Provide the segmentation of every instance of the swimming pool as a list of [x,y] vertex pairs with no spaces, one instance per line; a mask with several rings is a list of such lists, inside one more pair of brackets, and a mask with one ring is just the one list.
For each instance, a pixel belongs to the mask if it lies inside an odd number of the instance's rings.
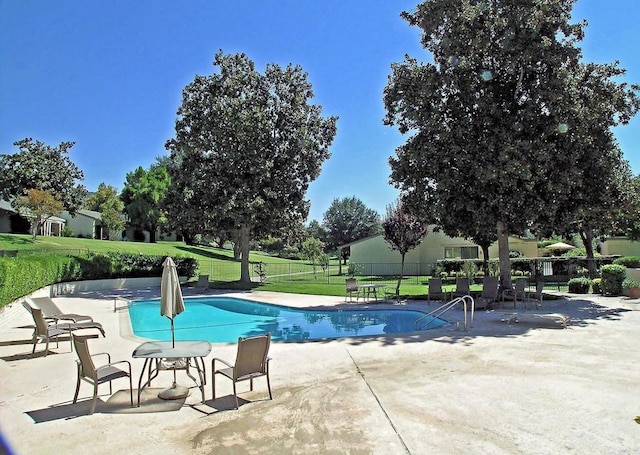
[[[174,318],[175,334],[176,340],[206,340],[212,342],[236,342],[238,338],[259,335],[271,332],[273,340],[285,341],[314,340],[333,338],[402,333],[415,331],[414,322],[426,314],[418,311],[400,309],[382,310],[316,310],[300,309],[226,297],[185,298],[185,311]],[[171,340],[170,320],[160,315],[159,299],[132,302],[128,309],[133,331],[136,336],[150,339],[167,341]],[[441,319],[434,319],[427,328],[440,327],[448,323]]]

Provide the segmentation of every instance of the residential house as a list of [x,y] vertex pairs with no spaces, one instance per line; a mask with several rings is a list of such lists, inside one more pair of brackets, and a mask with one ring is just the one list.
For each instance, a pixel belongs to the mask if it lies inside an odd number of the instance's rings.
[[[8,201],[0,200],[0,233],[30,233],[30,227],[31,223],[28,217],[24,217],[15,210]],[[45,221],[39,233],[40,235],[51,236],[61,236],[66,222],[63,218],[55,216],[50,216]]]
[[59,216],[65,220],[67,224],[67,227],[71,229],[74,237],[78,237],[96,239],[107,239],[108,233],[103,227],[101,219],[101,213],[99,212],[81,209],[73,216],[67,211],[60,212]]
[[[437,261],[445,259],[483,259],[481,247],[464,238],[450,237],[441,232],[430,231],[418,247],[408,252],[405,256],[405,264],[404,273],[408,275],[417,275],[430,274]],[[391,249],[389,244],[385,241],[382,235],[378,235],[356,241],[342,247],[350,247],[350,262],[358,265],[362,268],[361,273],[368,274],[400,274],[401,256],[399,252]],[[538,257],[537,243],[536,239],[525,239],[517,237],[509,237],[509,247],[511,251],[518,251],[525,257]],[[498,245],[496,241],[489,249],[489,258],[498,258]]]

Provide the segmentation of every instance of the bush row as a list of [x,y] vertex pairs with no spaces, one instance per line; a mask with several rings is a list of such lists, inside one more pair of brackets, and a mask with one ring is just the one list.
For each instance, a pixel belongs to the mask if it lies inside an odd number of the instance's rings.
[[[116,278],[150,277],[162,275],[162,267],[165,257],[115,252],[116,253],[87,253],[73,256],[54,254],[21,255],[9,258],[0,257],[0,308],[8,303],[45,286],[61,282]],[[196,259],[185,257],[175,257],[174,261],[179,275],[190,278],[196,275],[198,264]]]

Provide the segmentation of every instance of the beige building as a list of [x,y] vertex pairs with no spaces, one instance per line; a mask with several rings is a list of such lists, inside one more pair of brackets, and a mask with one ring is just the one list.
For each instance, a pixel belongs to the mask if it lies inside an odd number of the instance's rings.
[[[483,259],[482,250],[479,246],[470,241],[460,238],[453,238],[446,235],[442,232],[433,232],[431,229],[420,245],[405,255],[405,262],[404,273],[408,275],[416,275],[429,274],[438,260],[449,259]],[[369,274],[400,274],[401,256],[399,252],[391,249],[389,244],[385,241],[382,234],[357,241],[345,246],[349,246],[351,251],[350,256],[350,263],[358,264],[363,268],[360,273]],[[538,257],[537,243],[536,239],[524,239],[516,237],[509,237],[509,250],[519,252],[526,257]],[[496,241],[489,249],[489,258],[498,258],[498,245]]]
[[601,252],[602,255],[639,256],[640,256],[640,241],[631,241],[624,237],[610,237],[600,244]]
[[78,211],[74,217],[67,211],[60,212],[59,216],[67,221],[67,225],[73,232],[73,236],[94,239],[104,239],[108,234],[103,228],[101,218],[101,214],[102,213],[83,209]]

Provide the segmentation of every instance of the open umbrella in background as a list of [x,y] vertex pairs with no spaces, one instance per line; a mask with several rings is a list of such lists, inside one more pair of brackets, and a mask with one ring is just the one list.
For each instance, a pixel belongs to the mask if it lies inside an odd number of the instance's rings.
[[547,246],[546,249],[553,250],[566,251],[571,250],[576,248],[575,246],[562,242],[558,242]]
[[[172,348],[175,348],[175,339],[174,318],[185,310],[184,302],[182,294],[176,266],[171,257],[167,257],[163,264],[163,272],[161,282],[161,294],[160,307],[161,315],[171,319],[171,328]],[[172,387],[159,393],[159,397],[163,399],[177,399],[186,397],[188,394],[188,388],[183,386],[178,386],[176,382],[176,369],[180,368],[182,362],[186,362],[187,359],[177,358],[162,359],[165,369],[173,369],[174,375],[174,381]]]

